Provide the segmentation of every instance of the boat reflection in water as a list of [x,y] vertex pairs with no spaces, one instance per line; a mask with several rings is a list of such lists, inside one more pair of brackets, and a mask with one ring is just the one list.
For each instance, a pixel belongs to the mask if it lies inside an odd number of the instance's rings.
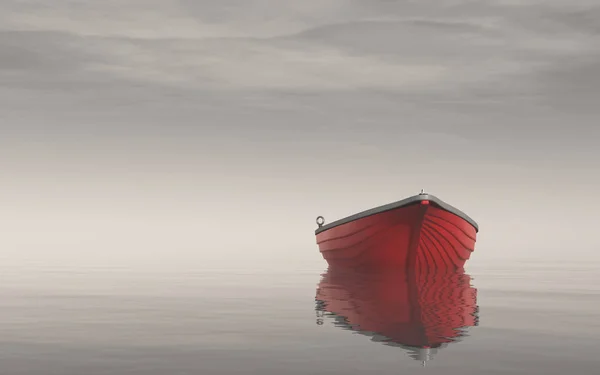
[[373,341],[406,349],[411,357],[422,362],[423,366],[443,347],[466,336],[467,328],[478,325],[477,290],[471,286],[471,278],[462,270],[434,270],[415,272],[358,273],[347,270],[329,268],[323,275],[316,292],[317,324],[323,325],[325,317],[332,317],[336,326],[369,336]]

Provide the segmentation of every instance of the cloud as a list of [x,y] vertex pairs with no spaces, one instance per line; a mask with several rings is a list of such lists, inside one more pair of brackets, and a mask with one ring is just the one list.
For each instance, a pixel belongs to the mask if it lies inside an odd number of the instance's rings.
[[32,0],[25,2],[13,0],[3,0],[4,12],[0,13],[0,29],[63,31],[84,36],[95,36],[152,39],[236,37],[270,37],[299,31],[314,25],[316,17],[323,17],[322,23],[346,19],[347,10],[350,9],[350,15],[354,14],[353,7],[345,7],[352,1],[344,0],[329,0],[298,2],[274,2],[270,0],[222,0],[217,2],[205,0],[133,0],[129,1],[115,0],[96,1],[90,0],[55,0],[50,3],[43,0]]
[[239,38],[193,41],[177,40],[165,42],[134,43],[116,40],[101,41],[95,46],[103,49],[103,54],[112,58],[111,64],[94,64],[92,69],[118,75],[123,79],[136,79],[203,89],[260,89],[351,90],[369,87],[392,88],[415,87],[434,84],[443,78],[446,73],[444,65],[438,62],[422,63],[401,63],[386,61],[375,56],[350,54],[338,48],[303,42],[281,42],[274,40],[260,40]]
[[498,1],[393,2],[377,1],[366,4],[355,0],[335,0],[289,3],[283,2],[227,0],[219,2],[138,0],[127,2],[113,0],[104,2],[84,1],[28,2],[4,1],[0,17],[0,78],[5,85],[27,87],[73,87],[79,85],[153,85],[159,88],[208,91],[277,91],[332,92],[364,90],[404,93],[439,99],[441,94],[451,101],[472,100],[545,100],[554,95],[555,86],[547,72],[569,70],[571,60],[595,61],[592,52],[599,43],[596,22],[598,8],[590,7],[591,2],[566,3],[555,0],[550,3]]

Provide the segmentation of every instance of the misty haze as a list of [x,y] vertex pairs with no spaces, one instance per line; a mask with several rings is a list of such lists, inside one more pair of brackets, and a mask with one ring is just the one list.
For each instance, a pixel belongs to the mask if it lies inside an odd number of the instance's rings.
[[[293,1],[241,0],[0,0],[0,308],[0,373],[8,375],[133,374],[393,374],[424,371],[442,374],[592,374],[599,365],[595,335],[600,332],[598,201],[594,195],[600,186],[600,3],[596,0],[447,0],[315,0]],[[447,305],[424,306],[422,296],[393,308],[394,287],[381,294],[368,292],[391,284],[414,288],[410,280],[385,279],[351,282],[329,271],[315,239],[316,217],[322,215],[327,223],[420,193],[421,188],[464,211],[480,225],[475,248],[461,276],[427,284],[429,293],[448,296]],[[366,321],[366,313],[378,314],[369,324],[384,327],[381,319],[418,308],[443,323],[468,310],[465,335],[449,342],[426,361],[404,346],[384,345],[375,334],[349,326],[352,317],[330,311],[318,298],[332,298]]]

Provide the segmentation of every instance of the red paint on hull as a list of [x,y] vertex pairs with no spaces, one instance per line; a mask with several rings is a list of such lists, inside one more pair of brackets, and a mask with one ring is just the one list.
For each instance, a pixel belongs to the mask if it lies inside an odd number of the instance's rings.
[[359,273],[331,267],[323,276],[316,293],[318,324],[323,324],[323,314],[328,313],[335,318],[337,326],[373,336],[372,340],[391,345],[401,346],[410,351],[413,358],[423,361],[430,359],[436,349],[461,339],[466,328],[478,325],[477,291],[470,283],[470,277],[461,270],[436,270],[409,272],[383,272]]
[[422,201],[378,213],[335,226],[316,234],[316,240],[321,254],[330,266],[358,269],[383,269],[387,268],[402,269],[455,269],[462,268],[473,252],[476,239],[476,228],[463,218],[445,209],[429,200]]

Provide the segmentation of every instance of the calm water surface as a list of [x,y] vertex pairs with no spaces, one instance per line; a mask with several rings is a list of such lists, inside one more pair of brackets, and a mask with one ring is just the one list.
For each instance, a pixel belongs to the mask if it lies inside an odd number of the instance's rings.
[[[597,341],[600,330],[600,274],[596,263],[545,263],[520,261],[468,265],[466,274],[412,281],[400,275],[371,279],[332,274],[321,261],[318,267],[265,267],[246,270],[208,267],[158,271],[132,267],[124,268],[47,267],[41,266],[3,267],[0,288],[0,366],[4,375],[35,374],[53,375],[86,374],[389,374],[412,373],[444,374],[596,374],[600,364]],[[433,347],[419,350],[409,345]]]

